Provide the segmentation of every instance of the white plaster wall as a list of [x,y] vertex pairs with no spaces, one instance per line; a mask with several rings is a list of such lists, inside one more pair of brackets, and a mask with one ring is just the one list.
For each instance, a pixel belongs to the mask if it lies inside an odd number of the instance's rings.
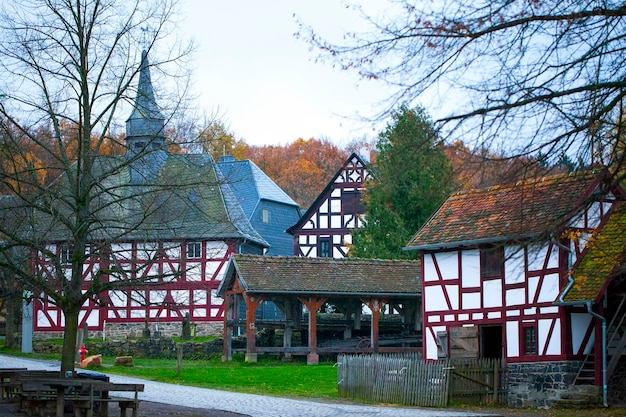
[[584,337],[592,319],[591,315],[584,313],[572,313],[571,318],[572,349],[574,353],[578,352],[583,342]]
[[481,294],[479,293],[463,293],[462,296],[462,308],[465,309],[476,309],[481,308]]
[[506,324],[506,334],[505,338],[506,342],[506,357],[519,357],[519,321],[508,321]]
[[[538,338],[539,354],[543,353],[546,344],[549,345],[545,353],[549,355],[556,355],[561,354],[560,326],[561,327],[560,319],[548,319],[544,320],[538,320]],[[552,332],[552,336],[549,340],[547,339],[549,331],[553,321],[556,321]]]
[[441,273],[444,280],[457,279],[459,278],[458,257],[458,252],[442,252],[435,255]]
[[550,268],[558,268],[558,248],[554,244],[548,255],[549,242],[545,242],[545,243],[529,245],[527,250],[528,264],[528,271],[538,271],[543,269],[546,256],[549,256],[547,267]]
[[503,291],[501,279],[494,279],[494,280],[483,281],[483,288],[482,292],[483,296],[483,307],[487,308],[494,307],[502,307],[502,295]]
[[524,279],[525,262],[524,257],[524,250],[518,246],[505,247],[505,262],[504,266],[505,282],[507,284],[513,284],[522,282]]
[[554,301],[557,297],[559,293],[559,274],[551,274],[544,276],[543,283],[539,291],[538,302],[550,302]]
[[446,285],[445,288],[449,298],[452,310],[458,310],[459,308],[459,289],[457,285]]
[[468,250],[462,252],[462,286],[465,288],[480,287],[480,252],[477,250]]
[[438,280],[438,276],[434,265],[433,258],[434,255],[430,254],[425,254],[424,257],[423,268],[424,266],[424,274],[423,278],[424,282],[434,281]]
[[516,288],[514,289],[510,289],[506,290],[505,298],[505,302],[507,306],[521,305],[525,303],[525,295],[526,293],[524,288]]
[[440,331],[444,331],[447,329],[443,326],[434,326],[432,328],[433,332],[429,331],[425,331],[426,355],[425,359],[429,359],[434,360],[438,359],[437,354],[437,346],[436,341],[433,335]]
[[449,310],[444,296],[443,290],[441,286],[428,286],[424,288],[424,293],[423,298],[425,312],[429,312],[442,311]]

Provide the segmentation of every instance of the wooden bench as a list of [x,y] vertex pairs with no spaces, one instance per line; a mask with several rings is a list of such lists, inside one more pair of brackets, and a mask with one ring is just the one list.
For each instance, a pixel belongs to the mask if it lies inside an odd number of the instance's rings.
[[30,381],[39,381],[43,379],[56,378],[60,378],[60,372],[56,371],[24,370],[26,371],[19,371],[15,372],[10,375],[8,384],[4,388],[7,394],[7,397],[12,400],[16,400],[21,402],[22,398],[21,394],[23,382]]
[[27,380],[21,382],[19,394],[20,398],[20,410],[25,412],[30,416],[36,416],[43,417],[46,409],[54,409],[57,401],[57,392],[43,382],[36,380]]
[[[95,415],[106,417],[108,416],[108,405],[111,403],[117,403],[120,408],[120,417],[126,417],[126,409],[132,409],[132,417],[137,417],[139,402],[138,393],[144,391],[144,384],[134,384],[116,383],[97,381],[84,381],[83,384],[83,396],[72,399],[68,398],[72,403],[77,417],[81,414],[79,410],[85,410],[87,417]],[[113,392],[134,392],[133,398],[111,395],[109,395]],[[84,394],[88,389],[88,395]]]

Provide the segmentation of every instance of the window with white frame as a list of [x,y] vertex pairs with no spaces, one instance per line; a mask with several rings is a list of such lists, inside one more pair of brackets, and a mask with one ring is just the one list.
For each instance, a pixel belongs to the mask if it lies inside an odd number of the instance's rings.
[[189,242],[186,246],[186,255],[187,259],[194,259],[201,258],[202,256],[202,246],[201,242]]

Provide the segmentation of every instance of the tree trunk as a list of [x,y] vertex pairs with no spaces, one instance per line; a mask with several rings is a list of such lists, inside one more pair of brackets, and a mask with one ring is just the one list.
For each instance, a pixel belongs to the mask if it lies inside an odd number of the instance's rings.
[[80,307],[76,308],[73,307],[64,309],[65,319],[64,341],[62,350],[61,369],[61,376],[64,376],[66,371],[73,371],[75,367],[76,349],[76,345]]
[[13,297],[7,297],[5,301],[6,315],[5,314],[6,327],[6,331],[5,346],[10,348],[15,346],[15,334],[17,331],[20,317],[18,312],[21,312],[21,308],[22,298],[15,296]]

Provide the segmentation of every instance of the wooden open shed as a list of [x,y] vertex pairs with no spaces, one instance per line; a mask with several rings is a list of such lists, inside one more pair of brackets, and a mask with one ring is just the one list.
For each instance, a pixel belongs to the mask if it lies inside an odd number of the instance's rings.
[[[254,256],[238,254],[231,256],[224,278],[218,289],[218,293],[225,301],[223,358],[229,361],[232,357],[232,337],[237,329],[245,328],[246,344],[246,361],[256,361],[257,355],[266,353],[281,354],[288,358],[295,354],[306,354],[309,365],[318,363],[320,353],[336,353],[353,351],[357,347],[344,343],[329,343],[325,346],[318,346],[318,316],[321,309],[334,311],[334,326],[343,328],[342,341],[353,340],[352,332],[361,328],[362,319],[369,316],[370,333],[366,339],[359,342],[361,352],[419,351],[421,343],[421,285],[419,261],[407,261],[389,260]],[[283,332],[283,346],[257,346],[257,331],[266,326],[280,328]],[[392,316],[400,323],[400,329],[388,346],[382,346],[379,331],[382,314]],[[271,320],[257,319],[257,312],[264,302],[276,306],[279,314]],[[291,346],[293,330],[306,330],[306,346]]]

